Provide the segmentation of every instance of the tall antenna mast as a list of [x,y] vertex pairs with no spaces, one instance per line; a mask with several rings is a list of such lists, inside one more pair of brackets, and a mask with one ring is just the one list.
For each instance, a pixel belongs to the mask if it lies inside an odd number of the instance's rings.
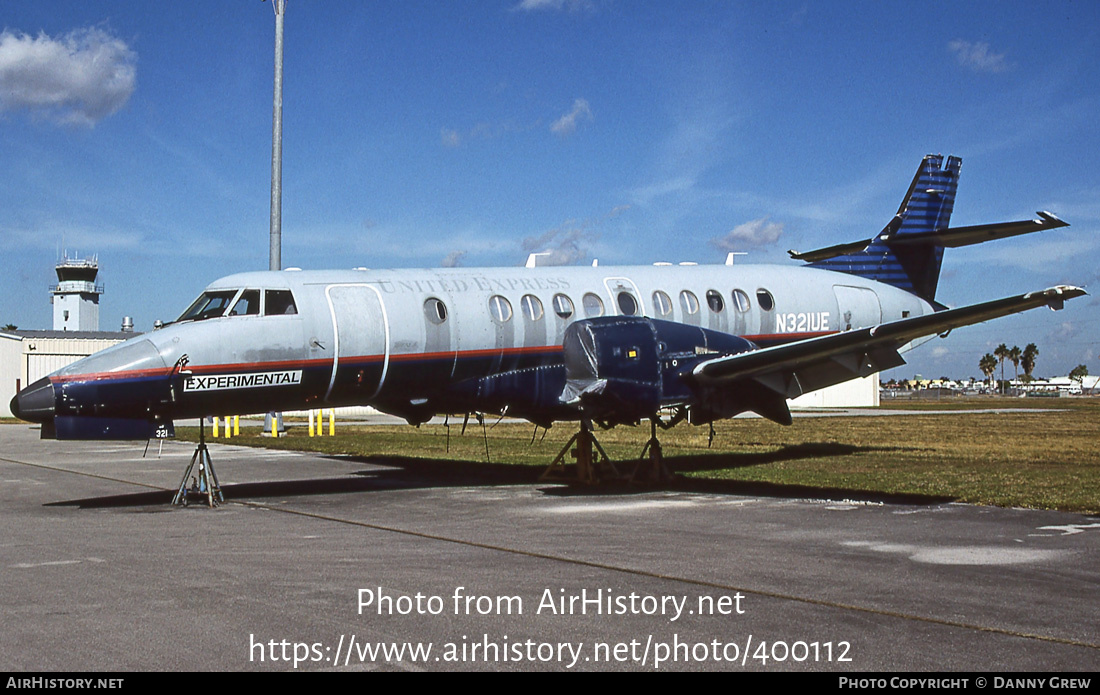
[[281,270],[281,189],[282,167],[282,94],[283,72],[283,31],[286,0],[272,0],[275,17],[274,99],[273,108],[272,172],[271,195],[270,242],[270,270]]

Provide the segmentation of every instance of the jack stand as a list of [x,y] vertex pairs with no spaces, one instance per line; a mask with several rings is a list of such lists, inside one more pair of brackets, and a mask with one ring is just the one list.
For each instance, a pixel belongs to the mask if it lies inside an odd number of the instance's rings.
[[631,477],[631,482],[655,483],[672,481],[675,477],[665,463],[661,446],[657,436],[657,421],[654,417],[651,421],[651,437],[645,445]]
[[[572,482],[586,484],[595,484],[608,480],[624,479],[592,433],[590,421],[581,419],[581,430],[570,439],[547,469],[540,476],[539,481]],[[569,475],[564,468],[568,465],[564,461],[568,453],[576,459],[575,475]]]
[[[217,506],[225,500],[211,460],[205,440],[205,424],[200,418],[200,441],[193,455],[181,481],[180,485],[172,501],[172,505],[182,505],[187,506],[192,496],[199,499],[205,496],[208,505],[212,508]],[[191,488],[187,489],[187,482],[195,466],[198,462],[198,476],[191,478],[192,484]]]

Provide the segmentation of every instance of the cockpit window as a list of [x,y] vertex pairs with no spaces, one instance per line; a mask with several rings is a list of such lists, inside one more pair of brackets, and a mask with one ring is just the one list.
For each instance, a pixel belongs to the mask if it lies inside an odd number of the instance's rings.
[[288,290],[265,290],[265,315],[269,316],[274,315],[290,315],[297,314],[296,305],[292,293]]
[[222,316],[238,290],[234,289],[205,292],[179,317],[178,321],[199,320]]
[[230,312],[229,316],[255,315],[259,315],[260,294],[260,290],[245,290],[235,304]]

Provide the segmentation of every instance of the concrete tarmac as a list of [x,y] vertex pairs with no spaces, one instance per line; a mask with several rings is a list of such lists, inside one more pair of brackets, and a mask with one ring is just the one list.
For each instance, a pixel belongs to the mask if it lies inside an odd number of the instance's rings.
[[694,489],[589,491],[536,482],[531,469],[376,461],[210,444],[211,455],[229,501],[219,508],[168,506],[195,445],[172,441],[142,457],[144,443],[42,441],[28,425],[1,425],[0,430],[0,669],[12,671],[277,670],[616,670],[1039,671],[1050,676],[1100,667],[1100,518],[1073,514],[970,506],[935,500],[840,500],[812,494]]

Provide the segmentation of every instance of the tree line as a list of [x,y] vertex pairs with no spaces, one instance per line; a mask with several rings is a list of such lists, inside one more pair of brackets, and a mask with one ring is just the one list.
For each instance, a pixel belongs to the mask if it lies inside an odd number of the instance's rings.
[[[1029,343],[1022,351],[1017,345],[1009,349],[1006,344],[1002,343],[991,353],[986,353],[979,361],[979,368],[992,383],[992,378],[999,364],[1001,372],[1000,382],[1002,395],[1007,387],[1007,383],[1004,378],[1004,364],[1006,360],[1013,364],[1015,371],[1014,383],[1020,381],[1019,372],[1021,367],[1024,372],[1024,383],[1031,382],[1034,378],[1032,374],[1034,370],[1039,351],[1035,343]],[[1069,378],[1081,385],[1088,374],[1088,369],[1086,365],[1080,364],[1069,373]]]

